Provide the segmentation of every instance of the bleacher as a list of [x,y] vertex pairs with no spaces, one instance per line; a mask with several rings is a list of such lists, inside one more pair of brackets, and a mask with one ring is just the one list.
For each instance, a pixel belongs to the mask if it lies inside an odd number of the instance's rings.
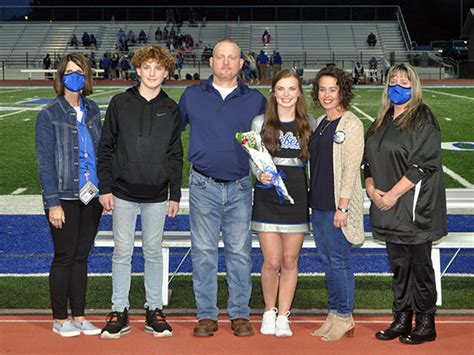
[[[344,21],[280,22],[232,22],[208,22],[206,27],[194,27],[182,26],[181,34],[189,34],[193,36],[195,43],[200,43],[201,47],[193,51],[199,59],[205,45],[214,43],[219,39],[226,37],[232,38],[239,42],[244,53],[252,51],[258,52],[262,49],[271,54],[273,50],[278,50],[282,56],[286,66],[296,64],[308,67],[319,67],[330,61],[350,69],[355,61],[360,60],[365,64],[373,55],[377,58],[388,57],[391,52],[397,52],[397,58],[406,58],[407,50],[397,21],[348,22]],[[153,36],[158,25],[163,30],[165,22],[121,22],[117,23],[105,22],[35,22],[27,23],[1,22],[0,27],[1,34],[0,49],[0,62],[4,61],[10,66],[25,66],[27,57],[29,66],[39,67],[46,53],[62,55],[76,49],[67,45],[73,33],[77,35],[79,43],[78,50],[85,53],[96,52],[96,57],[100,57],[102,53],[115,51],[117,29],[122,28],[127,35],[131,28],[137,37],[142,28],[148,35],[148,43],[164,45],[163,41],[157,43]],[[85,49],[80,41],[84,31],[96,36],[98,48]],[[261,37],[266,28],[273,37],[269,46],[263,48]],[[377,37],[377,46],[369,48],[366,41],[369,32],[374,32]],[[130,48],[132,52],[136,46]]]

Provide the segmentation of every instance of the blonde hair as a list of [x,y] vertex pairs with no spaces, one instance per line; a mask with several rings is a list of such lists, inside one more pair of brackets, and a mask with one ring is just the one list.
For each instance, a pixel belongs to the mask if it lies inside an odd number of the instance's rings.
[[399,116],[398,123],[400,129],[405,130],[412,126],[413,121],[422,106],[424,106],[422,98],[422,92],[420,80],[418,75],[414,68],[409,64],[405,63],[401,63],[401,64],[393,66],[390,69],[387,76],[387,81],[382,96],[382,105],[377,115],[374,126],[372,129],[374,133],[379,129],[383,122],[384,118],[389,110],[393,108],[393,104],[388,97],[388,88],[390,79],[400,73],[405,73],[411,84],[412,95],[403,114]]
[[158,47],[153,45],[148,45],[138,49],[133,55],[131,61],[132,65],[136,68],[140,68],[141,65],[151,59],[164,66],[168,73],[173,73],[176,63],[174,56],[165,48]]
[[64,90],[63,77],[65,73],[67,65],[70,61],[74,63],[82,69],[85,79],[85,84],[82,90],[82,95],[86,96],[92,94],[93,90],[93,83],[92,72],[90,64],[86,57],[83,54],[74,52],[76,53],[70,53],[63,57],[58,64],[55,78],[53,86],[55,91],[57,95],[64,95]]

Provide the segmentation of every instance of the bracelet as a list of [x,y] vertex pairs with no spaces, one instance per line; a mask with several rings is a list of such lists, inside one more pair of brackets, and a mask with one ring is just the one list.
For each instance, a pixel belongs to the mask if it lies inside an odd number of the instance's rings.
[[344,213],[348,213],[349,211],[349,209],[347,208],[336,207],[338,208],[336,209]]

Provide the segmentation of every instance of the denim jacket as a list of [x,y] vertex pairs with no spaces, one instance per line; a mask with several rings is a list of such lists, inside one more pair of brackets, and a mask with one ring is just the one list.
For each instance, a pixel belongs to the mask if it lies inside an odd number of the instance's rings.
[[[60,199],[79,199],[79,143],[76,112],[69,104],[63,96],[58,96],[38,114],[36,122],[36,150],[40,182],[42,189],[43,205],[45,209],[60,205]],[[101,130],[100,110],[95,102],[82,96],[85,112],[85,123],[90,133],[96,154],[98,157],[98,146]]]

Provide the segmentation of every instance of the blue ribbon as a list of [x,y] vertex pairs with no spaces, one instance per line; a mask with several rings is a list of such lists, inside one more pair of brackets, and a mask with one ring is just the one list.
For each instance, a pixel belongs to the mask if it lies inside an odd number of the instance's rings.
[[264,169],[264,173],[268,173],[272,175],[272,178],[270,183],[265,185],[261,184],[257,184],[256,187],[264,189],[268,189],[274,187],[275,187],[277,194],[281,204],[283,204],[285,200],[285,196],[284,195],[283,190],[278,181],[278,176],[282,179],[286,179],[286,174],[281,169],[278,173],[270,167],[268,167]]

